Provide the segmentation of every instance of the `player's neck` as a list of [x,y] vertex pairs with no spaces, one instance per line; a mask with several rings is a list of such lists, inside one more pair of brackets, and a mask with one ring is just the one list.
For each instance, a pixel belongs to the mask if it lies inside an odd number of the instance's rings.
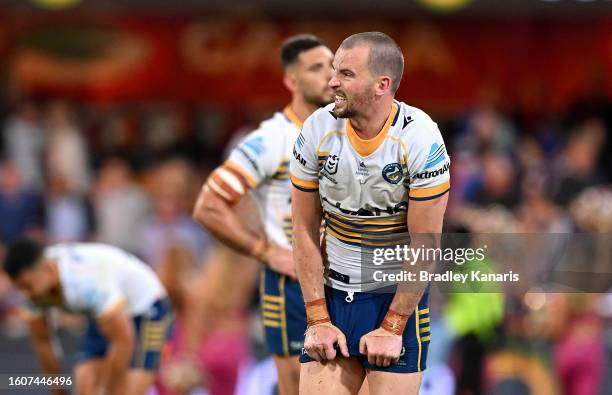
[[392,108],[393,98],[389,97],[390,98],[382,98],[375,102],[369,107],[368,111],[350,118],[351,125],[359,137],[363,139],[371,139],[377,136],[383,128],[388,118]]
[[290,108],[294,113],[302,122],[306,120],[317,108],[317,107],[302,100],[298,97],[294,97],[289,105]]
[[61,285],[58,265],[57,261],[51,261],[47,263],[51,271],[52,280],[52,284],[51,295],[53,299],[60,297],[61,299]]

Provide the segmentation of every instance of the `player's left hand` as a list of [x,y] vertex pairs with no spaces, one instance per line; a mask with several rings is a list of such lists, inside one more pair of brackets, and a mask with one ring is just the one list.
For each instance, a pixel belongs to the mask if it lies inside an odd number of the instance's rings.
[[361,337],[359,345],[360,353],[367,356],[368,362],[379,367],[387,367],[399,360],[402,347],[402,336],[391,333],[382,328],[378,328]]

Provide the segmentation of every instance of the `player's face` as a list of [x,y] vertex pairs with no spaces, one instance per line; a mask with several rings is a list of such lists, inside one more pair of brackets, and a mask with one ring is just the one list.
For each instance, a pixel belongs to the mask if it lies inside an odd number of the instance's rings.
[[37,264],[37,265],[29,269],[22,271],[14,281],[16,286],[25,298],[33,302],[42,302],[49,298],[50,292],[52,288],[52,276],[50,270],[45,266],[49,265]]
[[362,113],[364,109],[374,101],[375,95],[375,81],[368,68],[367,64],[368,60],[369,48],[362,46],[349,49],[339,48],[335,55],[333,63],[334,70],[332,78],[329,82],[329,86],[334,90],[334,113],[341,118],[349,118],[354,117]]
[[317,107],[325,106],[333,101],[333,92],[328,83],[332,74],[332,67],[333,53],[326,46],[318,46],[299,54],[295,72],[296,81],[298,89],[306,102]]

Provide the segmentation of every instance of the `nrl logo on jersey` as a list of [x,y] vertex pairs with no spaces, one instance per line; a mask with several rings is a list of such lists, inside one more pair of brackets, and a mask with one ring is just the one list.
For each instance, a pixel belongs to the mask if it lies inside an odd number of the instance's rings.
[[328,156],[323,167],[326,172],[330,175],[336,174],[338,170],[339,158],[337,155],[333,155]]

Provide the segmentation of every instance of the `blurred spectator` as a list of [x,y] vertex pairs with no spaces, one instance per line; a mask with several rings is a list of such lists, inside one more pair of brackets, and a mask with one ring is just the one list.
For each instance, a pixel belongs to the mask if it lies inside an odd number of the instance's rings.
[[488,106],[482,106],[471,113],[467,119],[466,129],[453,146],[457,152],[467,151],[474,155],[485,150],[502,151],[500,152],[512,153],[516,151],[516,132],[511,122],[507,119],[499,112]]
[[[233,395],[236,389],[240,368],[249,357],[248,332],[248,309],[257,283],[258,263],[247,257],[241,256],[219,244],[206,261],[202,272],[193,275],[184,282],[185,297],[187,301],[180,310],[178,330],[172,342],[171,351],[172,356],[164,368],[163,378],[164,388],[189,389],[189,383],[176,379],[188,371],[186,363],[192,364],[202,377],[206,387],[211,395]],[[166,389],[161,394],[171,394]]]
[[38,109],[32,101],[23,101],[19,106],[15,114],[6,121],[3,133],[4,151],[5,157],[13,163],[21,177],[22,183],[26,189],[35,190],[41,190],[43,186],[42,165],[42,155],[44,143],[44,134],[40,122]]
[[481,177],[477,186],[475,187],[471,201],[480,206],[486,207],[493,204],[514,208],[519,202],[520,198],[516,170],[513,163],[507,155],[501,152],[487,151],[480,158],[480,171]]
[[8,161],[4,161],[0,167],[0,244],[6,245],[26,233],[30,236],[41,239],[43,235],[43,207],[41,198],[39,194],[29,189],[23,184],[21,176],[16,165]]
[[52,174],[57,175],[63,178],[68,190],[78,193],[86,193],[89,185],[89,162],[87,146],[81,132],[77,127],[73,119],[73,115],[67,103],[60,101],[55,101],[48,106],[46,124],[48,134],[47,151],[47,170]]
[[551,173],[546,164],[546,159],[540,147],[534,139],[526,138],[521,143],[520,151],[518,155],[523,172],[520,182],[521,204],[516,209],[517,219],[521,225],[522,231],[528,233],[557,233],[572,232],[571,222],[565,212],[551,200]]
[[598,295],[582,294],[553,294],[553,299],[550,305],[550,331],[557,340],[554,349],[554,361],[564,395],[599,395],[604,371],[604,352],[602,320],[596,311],[596,306]]
[[197,140],[194,137],[187,111],[177,106],[170,106],[168,105],[154,111],[150,111],[146,116],[145,123],[145,141],[148,153],[152,159],[158,159],[168,157],[178,157],[189,160],[192,164],[201,161],[202,152]]
[[150,188],[153,204],[153,216],[147,221],[144,231],[141,249],[145,256],[147,262],[157,268],[165,258],[166,252],[169,248],[178,246],[183,248],[191,255],[191,259],[195,261],[202,257],[211,243],[211,239],[191,217],[191,210],[194,199],[195,188],[199,188],[200,184],[194,180],[192,169],[188,163],[179,159],[172,159],[158,165],[152,172],[150,176]]
[[66,178],[59,174],[55,175],[50,175],[46,192],[45,218],[47,242],[52,243],[56,243],[72,241],[85,241],[90,239],[94,235],[96,226],[93,208],[88,196],[71,190]]
[[557,184],[555,190],[555,201],[560,204],[566,205],[586,188],[603,182],[603,176],[599,174],[596,167],[603,148],[605,146],[606,134],[605,125],[601,119],[595,118],[591,118],[582,123],[574,130],[570,134],[561,156],[556,164],[556,172]]
[[141,254],[141,237],[144,227],[144,223],[150,213],[150,206],[149,199],[138,185],[133,181],[131,171],[128,164],[124,160],[117,158],[110,158],[103,163],[98,173],[92,195],[98,227],[96,239],[101,242],[112,244],[137,254]]

